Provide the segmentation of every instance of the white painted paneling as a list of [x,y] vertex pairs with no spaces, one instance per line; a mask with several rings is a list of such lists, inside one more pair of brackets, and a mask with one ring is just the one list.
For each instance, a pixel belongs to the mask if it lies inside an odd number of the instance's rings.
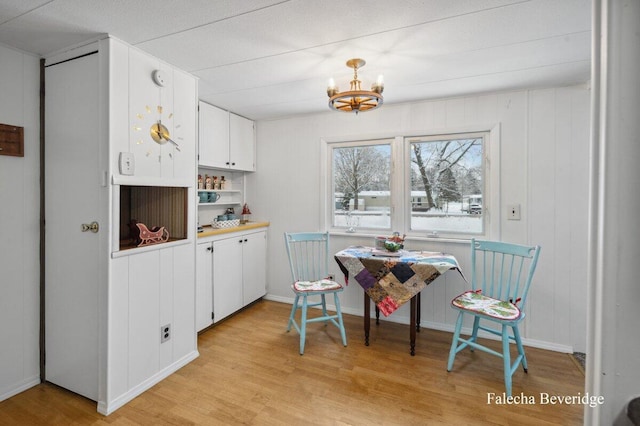
[[129,366],[128,370],[129,376],[129,388],[139,385],[157,372],[159,363],[160,327],[159,307],[160,303],[160,256],[158,250],[135,255],[130,257],[129,272],[130,287],[129,292]]
[[556,309],[554,293],[555,281],[541,281],[546,277],[554,277],[556,258],[554,251],[554,240],[556,229],[555,215],[556,211],[555,199],[556,169],[555,142],[556,106],[555,101],[556,91],[549,89],[535,92],[530,95],[530,106],[529,121],[543,124],[529,129],[529,147],[528,158],[530,169],[529,203],[531,238],[542,247],[540,258],[530,292],[528,304],[528,316],[525,328],[527,336],[544,341],[552,341],[554,332],[555,318],[551,313]]
[[119,175],[118,154],[121,152],[131,152],[130,135],[132,131],[132,116],[133,112],[129,103],[129,73],[122,70],[129,70],[129,46],[115,39],[110,38],[101,43],[101,46],[108,49],[109,57],[109,65],[110,69],[115,71],[109,73],[109,102],[108,106],[109,110],[109,121],[110,149],[115,154],[110,157],[111,170],[115,173]]
[[24,126],[25,157],[0,156],[0,236],[0,317],[0,321],[11,326],[0,329],[0,339],[2,346],[0,353],[0,401],[39,383],[39,215],[39,83],[39,69],[38,58],[0,45],[0,123]]
[[[577,351],[586,352],[587,340],[585,329],[588,317],[587,300],[587,293],[584,287],[587,282],[587,269],[584,262],[587,257],[589,238],[587,232],[582,231],[588,227],[589,220],[585,212],[588,208],[585,204],[589,198],[588,186],[583,183],[589,180],[589,170],[581,165],[589,164],[589,147],[590,128],[581,126],[573,126],[571,133],[571,148],[570,155],[574,166],[570,178],[570,191],[568,195],[570,202],[566,213],[572,218],[571,225],[571,246],[565,250],[565,258],[568,262],[567,269],[572,272],[570,278],[571,298],[576,308],[571,310],[571,338],[573,342],[573,346]],[[571,122],[576,123],[586,116],[590,114],[590,90],[579,89],[571,90],[572,95],[571,106]]]
[[174,273],[173,292],[173,314],[172,321],[173,335],[172,339],[173,343],[173,363],[177,362],[187,355],[197,350],[197,337],[195,325],[195,254],[193,245],[183,245],[171,249],[173,253],[173,269]]
[[[320,165],[320,139],[343,140],[421,133],[434,129],[438,131],[467,131],[475,126],[500,125],[500,149],[500,211],[492,214],[499,221],[502,240],[526,244],[542,244],[542,252],[529,304],[524,336],[528,343],[560,350],[583,350],[587,331],[576,323],[584,324],[586,317],[584,303],[567,297],[569,291],[573,294],[585,290],[584,276],[579,270],[586,260],[586,252],[577,249],[579,243],[555,236],[554,229],[567,225],[572,236],[586,234],[587,199],[573,194],[585,194],[587,181],[572,176],[587,176],[587,146],[576,140],[589,132],[589,93],[583,86],[542,90],[518,91],[399,105],[386,105],[376,111],[358,115],[327,113],[257,123],[257,146],[260,168],[247,176],[247,200],[255,217],[270,220],[272,237],[268,242],[268,297],[281,300],[292,300],[284,242],[280,236],[285,232],[318,230],[320,226]],[[433,282],[422,294],[422,316],[424,323],[435,328],[452,330],[456,318],[449,306],[451,298],[464,288],[464,283],[451,273]],[[412,249],[442,250],[455,254],[464,269],[469,263],[469,244],[422,240],[410,242]],[[362,291],[352,278],[342,297],[343,310],[359,315],[362,311]],[[371,244],[371,236],[333,236],[332,251],[351,244]],[[502,212],[508,203],[521,203],[522,221],[507,221]],[[570,253],[572,267],[579,271],[567,274],[567,266],[560,262]],[[408,322],[408,314],[400,311],[388,319]],[[558,179],[567,180],[566,167],[570,167],[570,181],[556,187]],[[570,144],[570,150],[556,149],[557,144]],[[341,274],[334,264],[333,271]]]
[[[173,359],[173,348],[174,342],[173,337],[164,343],[160,343],[160,328],[167,325],[173,328],[174,308],[174,283],[175,279],[174,274],[174,262],[172,249],[163,249],[158,251],[159,259],[159,303],[158,307],[159,311],[159,320],[157,325],[158,333],[158,338],[157,342],[159,350],[159,360],[158,371],[170,365]],[[173,329],[170,333],[173,335]]]
[[110,271],[112,284],[109,291],[109,300],[108,315],[109,319],[108,346],[108,358],[107,362],[108,376],[107,397],[100,400],[112,401],[129,390],[129,376],[128,372],[129,358],[129,326],[130,322],[129,283],[129,257],[122,257],[112,260]]
[[[133,153],[135,158],[135,176],[154,177],[161,177],[161,164],[163,152],[160,145],[153,141],[150,135],[150,126],[157,122],[158,118],[165,118],[168,113],[164,108],[172,106],[162,104],[163,98],[168,90],[160,90],[151,79],[152,72],[159,68],[159,60],[148,55],[143,54],[137,50],[129,48],[129,67],[128,71],[129,79],[129,151]],[[158,112],[158,106],[162,106],[162,114]]]
[[196,160],[197,150],[197,81],[194,77],[174,68],[173,73],[173,117],[167,123],[173,140],[180,145],[178,152],[171,144],[166,145],[167,149],[171,152],[173,159],[173,177],[180,178],[195,179],[197,159]]
[[[564,342],[580,351],[584,351],[586,346],[585,270],[587,210],[588,152],[588,126],[576,126],[588,113],[589,93],[583,88],[567,88],[554,90],[542,90],[531,93],[529,108],[529,155],[530,183],[529,187],[530,221],[530,242],[542,245],[541,257],[531,293],[530,316],[527,327],[529,337],[544,341]],[[565,310],[568,300],[573,308]]]

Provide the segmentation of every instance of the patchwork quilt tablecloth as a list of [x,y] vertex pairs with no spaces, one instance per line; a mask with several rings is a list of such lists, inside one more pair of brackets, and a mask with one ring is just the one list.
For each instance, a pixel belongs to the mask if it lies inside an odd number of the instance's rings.
[[448,270],[455,269],[463,276],[457,261],[453,256],[437,252],[403,251],[396,253],[386,253],[370,247],[352,246],[335,254],[335,259],[344,274],[347,284],[349,275],[356,280],[384,315],[388,316],[409,300],[439,276]]

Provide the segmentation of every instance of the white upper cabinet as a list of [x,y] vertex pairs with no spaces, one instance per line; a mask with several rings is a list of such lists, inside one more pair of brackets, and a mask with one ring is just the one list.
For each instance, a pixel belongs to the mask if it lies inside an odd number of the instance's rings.
[[199,102],[199,166],[220,169],[226,169],[244,171],[255,171],[255,134],[253,121],[247,119],[203,102]]
[[229,154],[229,113],[226,111],[200,101],[199,106],[199,165],[203,167],[220,168],[228,168]]
[[255,171],[255,141],[254,122],[243,117],[230,113],[229,134],[230,168],[237,170],[248,171]]

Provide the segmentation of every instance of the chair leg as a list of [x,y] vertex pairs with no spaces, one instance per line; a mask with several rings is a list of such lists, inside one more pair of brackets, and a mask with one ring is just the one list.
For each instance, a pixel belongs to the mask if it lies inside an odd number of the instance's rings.
[[513,326],[512,326],[514,338],[518,349],[518,353],[522,356],[521,362],[525,373],[528,373],[528,367],[525,353],[523,345],[521,339],[518,327],[517,325]]
[[[474,319],[472,331],[472,334],[469,340],[470,341],[476,343],[477,343],[477,338],[479,327],[480,322],[480,318],[476,316],[475,315]],[[474,347],[470,345],[470,351],[472,352],[474,351]]]
[[303,301],[301,314],[300,333],[300,355],[304,355],[304,349],[306,337],[307,310],[307,296],[306,294],[301,297],[303,297]]
[[508,397],[512,395],[512,381],[511,368],[510,355],[509,342],[508,325],[502,325],[502,345],[503,353],[504,375],[504,379],[505,383],[506,393]]
[[458,317],[456,322],[456,326],[452,341],[447,367],[447,371],[451,371],[453,367],[454,361],[457,353],[458,343],[462,325],[463,319],[463,313],[459,311]]
[[298,307],[299,295],[296,294],[295,299],[293,304],[286,331],[289,332],[291,328],[291,325],[294,323],[295,319],[295,313]]
[[[326,307],[326,301],[325,296],[323,293],[321,296],[322,315],[322,316],[327,317],[328,315]],[[325,327],[327,324],[327,320],[324,321]]]
[[334,296],[336,311],[338,318],[339,327],[343,344],[343,346],[347,346],[346,336],[341,309],[340,302],[337,291],[334,295]]

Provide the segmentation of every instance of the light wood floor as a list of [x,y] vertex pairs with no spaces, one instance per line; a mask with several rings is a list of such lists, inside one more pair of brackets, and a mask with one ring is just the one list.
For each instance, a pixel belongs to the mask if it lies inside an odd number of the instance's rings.
[[569,355],[527,347],[529,374],[519,370],[514,376],[513,395],[533,395],[537,403],[533,405],[499,405],[487,403],[488,393],[493,392],[501,396],[504,389],[500,359],[484,353],[465,351],[458,355],[452,373],[445,369],[452,334],[425,329],[418,333],[415,358],[409,355],[408,326],[385,322],[377,326],[372,322],[371,346],[363,345],[362,317],[345,315],[348,347],[342,346],[337,328],[320,324],[310,324],[304,357],[298,354],[298,333],[285,331],[290,305],[267,301],[261,301],[198,336],[200,357],[106,418],[97,413],[95,403],[51,384],[42,384],[0,403],[0,425],[237,425],[429,425],[433,424],[516,425],[582,425],[583,406],[579,405],[541,405],[538,397],[541,392],[556,395],[577,395],[583,391],[584,375]]

